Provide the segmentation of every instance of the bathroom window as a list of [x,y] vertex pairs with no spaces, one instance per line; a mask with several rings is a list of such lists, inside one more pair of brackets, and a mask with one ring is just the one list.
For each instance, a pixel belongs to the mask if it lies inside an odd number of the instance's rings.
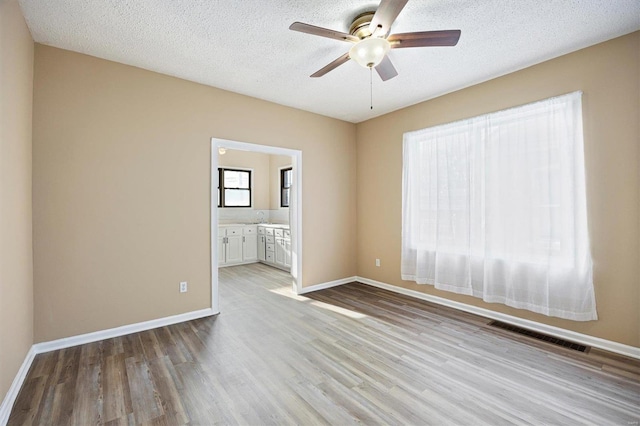
[[283,207],[290,207],[290,198],[292,178],[292,168],[288,167],[280,170],[280,206]]
[[251,170],[245,170],[225,168],[219,168],[218,205],[218,207],[251,207]]

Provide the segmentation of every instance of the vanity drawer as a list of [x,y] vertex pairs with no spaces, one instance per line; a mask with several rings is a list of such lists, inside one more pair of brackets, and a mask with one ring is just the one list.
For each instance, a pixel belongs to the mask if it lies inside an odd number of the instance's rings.
[[270,243],[266,244],[266,251],[269,252],[274,252],[275,250],[275,244],[268,244]]
[[283,237],[284,235],[284,230],[282,229],[275,229],[274,235],[277,237]]
[[242,235],[242,228],[238,227],[229,227],[227,228],[226,229],[226,236],[229,236]]
[[259,235],[265,235],[265,228],[261,226],[259,226],[257,231]]
[[243,227],[243,234],[246,235],[255,235],[257,232],[257,228],[254,226]]
[[275,257],[273,252],[267,252],[266,255],[266,261],[269,262],[274,263],[275,261]]
[[275,243],[275,237],[270,235],[267,235],[266,238],[266,242],[267,244],[271,244]]
[[272,228],[265,228],[265,232],[267,236],[268,235],[273,236],[274,234],[274,229]]
[[290,230],[286,229],[284,231],[284,237],[288,239],[290,239]]

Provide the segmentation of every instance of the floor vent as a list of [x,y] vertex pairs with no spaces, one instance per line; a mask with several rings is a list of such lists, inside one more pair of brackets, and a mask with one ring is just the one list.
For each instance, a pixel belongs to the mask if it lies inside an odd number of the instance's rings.
[[511,332],[520,334],[570,349],[582,352],[588,352],[588,347],[584,345],[579,344],[569,341],[551,336],[540,333],[515,326],[497,321],[492,321],[488,325],[503,329]]

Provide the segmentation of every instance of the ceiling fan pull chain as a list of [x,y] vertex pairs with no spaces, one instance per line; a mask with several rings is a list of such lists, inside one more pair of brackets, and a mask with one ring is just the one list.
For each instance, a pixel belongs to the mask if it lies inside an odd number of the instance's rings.
[[372,94],[373,89],[372,88],[372,73],[373,67],[369,67],[370,71],[370,107],[371,111],[373,109]]

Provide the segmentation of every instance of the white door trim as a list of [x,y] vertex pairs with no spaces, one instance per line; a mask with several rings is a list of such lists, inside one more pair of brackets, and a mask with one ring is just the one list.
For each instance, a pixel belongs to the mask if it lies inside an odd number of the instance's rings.
[[293,177],[292,181],[293,185],[292,200],[295,204],[290,210],[291,214],[290,221],[292,258],[291,273],[293,280],[293,292],[299,295],[302,291],[302,151],[298,150],[216,138],[211,138],[211,145],[211,265],[211,308],[215,313],[219,313],[218,282],[218,257],[217,253],[218,225],[218,215],[217,198],[218,176],[217,170],[219,166],[218,159],[218,148],[223,147],[227,149],[256,152],[274,155],[286,155],[292,157]]

